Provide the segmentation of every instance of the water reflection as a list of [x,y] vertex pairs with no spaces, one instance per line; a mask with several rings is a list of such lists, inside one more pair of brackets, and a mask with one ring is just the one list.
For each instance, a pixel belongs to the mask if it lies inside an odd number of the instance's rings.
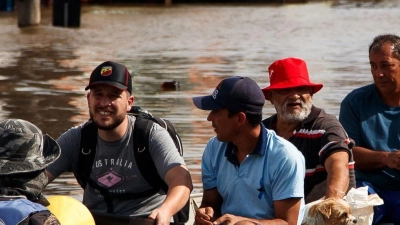
[[[349,91],[372,81],[369,70],[367,48],[373,37],[378,34],[399,31],[400,25],[396,22],[400,13],[400,3],[395,0],[367,1],[358,0],[348,1],[337,0],[333,1],[310,1],[305,4],[206,5],[174,5],[170,7],[158,6],[147,7],[143,6],[82,5],[81,28],[52,27],[51,8],[42,8],[42,25],[18,29],[16,12],[0,12],[0,25],[2,29],[0,52],[0,118],[22,118],[37,124],[43,131],[56,138],[65,130],[88,119],[85,87],[92,69],[103,61],[114,60],[126,65],[133,76],[135,103],[150,111],[155,115],[169,119],[175,124],[182,138],[184,149],[184,156],[192,174],[196,192],[201,190],[200,164],[202,152],[207,141],[214,133],[206,119],[208,112],[196,109],[191,102],[191,97],[211,93],[219,81],[229,76],[244,75],[255,79],[262,88],[268,85],[267,66],[277,59],[290,56],[303,58],[308,64],[312,82],[324,84],[324,88],[314,96],[314,104],[337,116],[340,102]],[[55,194],[81,195],[80,189],[70,174],[66,174],[46,188],[46,193]],[[177,80],[181,83],[179,91],[166,91],[161,88],[162,82]],[[264,109],[265,118],[275,111],[268,101]]]
[[64,68],[60,65],[60,61],[66,60],[77,57],[67,49],[55,49],[50,46],[45,47],[36,47],[22,48],[12,54],[6,55],[2,58],[8,66],[0,68],[1,79],[0,82],[0,94],[2,102],[1,106],[2,110],[2,118],[19,118],[26,119],[34,123],[41,128],[43,132],[51,134],[53,137],[57,137],[64,131],[66,126],[72,126],[74,122],[70,119],[76,112],[70,102],[75,98],[80,98],[82,95],[75,94],[73,91],[75,85],[68,86],[65,82],[62,89],[57,83],[63,81],[65,77],[79,76],[82,72],[74,68]]

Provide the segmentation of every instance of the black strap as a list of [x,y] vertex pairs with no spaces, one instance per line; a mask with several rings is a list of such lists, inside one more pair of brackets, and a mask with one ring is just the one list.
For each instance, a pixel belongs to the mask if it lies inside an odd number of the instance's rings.
[[[183,156],[183,148],[180,136],[179,136],[172,123],[168,120],[163,119],[158,117],[148,116],[147,115],[148,119],[149,119],[157,123],[164,128],[165,128],[170,135],[175,144],[175,145],[177,148],[180,155]],[[174,137],[171,136],[176,136]]]
[[160,187],[166,194],[168,190],[168,187],[161,177],[159,175],[156,167],[152,158],[150,154],[149,147],[149,134],[154,122],[149,118],[153,118],[153,117],[142,115],[136,117],[134,129],[134,151],[135,159],[141,159],[136,161],[137,165],[143,177],[151,186],[160,190]]
[[[141,159],[136,161],[136,162],[141,173],[149,184],[154,187],[160,187],[166,194],[168,191],[168,186],[164,181],[159,175],[153,160],[152,159],[149,150],[149,137],[150,131],[154,123],[157,123],[168,131],[170,135],[174,134],[178,137],[173,139],[181,155],[183,154],[181,139],[180,138],[175,130],[172,133],[169,129],[174,129],[174,128],[171,122],[157,117],[153,117],[150,115],[140,115],[136,117],[134,129],[135,129],[134,134],[134,149],[135,159]],[[173,216],[175,224],[184,224],[189,220],[190,201],[188,200],[185,206]]]
[[74,174],[78,182],[84,190],[88,181],[92,168],[96,151],[97,142],[98,134],[97,126],[91,121],[89,121],[82,126],[81,133],[80,147],[80,151],[78,159],[78,168]]

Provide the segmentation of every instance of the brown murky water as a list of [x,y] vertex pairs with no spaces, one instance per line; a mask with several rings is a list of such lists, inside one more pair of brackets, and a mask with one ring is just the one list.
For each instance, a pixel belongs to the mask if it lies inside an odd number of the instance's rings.
[[[201,191],[200,165],[201,155],[206,142],[214,133],[209,122],[206,121],[207,112],[196,109],[191,102],[191,97],[211,93],[220,80],[229,76],[240,75],[252,77],[263,87],[269,83],[266,72],[269,64],[277,59],[290,56],[303,58],[307,61],[312,81],[323,83],[325,87],[314,96],[315,105],[324,108],[329,112],[338,115],[340,102],[350,90],[371,82],[367,49],[374,36],[384,33],[399,33],[400,4],[397,0],[355,1],[311,1],[305,4],[265,5],[176,5],[171,7],[115,6],[82,6],[81,28],[52,27],[52,9],[42,8],[42,25],[28,28],[17,28],[17,12],[0,12],[0,108],[0,119],[13,118],[22,118],[37,124],[42,130],[55,138],[70,127],[83,122],[88,118],[85,87],[92,69],[103,61],[112,60],[125,64],[133,75],[135,104],[149,110],[155,115],[169,119],[175,124],[183,140],[185,159],[191,171],[196,192]],[[45,194],[64,194],[79,197],[82,193],[71,174],[66,174],[47,187]],[[179,91],[163,91],[160,86],[164,81],[178,80],[181,87]],[[265,118],[275,111],[267,102],[264,110]]]

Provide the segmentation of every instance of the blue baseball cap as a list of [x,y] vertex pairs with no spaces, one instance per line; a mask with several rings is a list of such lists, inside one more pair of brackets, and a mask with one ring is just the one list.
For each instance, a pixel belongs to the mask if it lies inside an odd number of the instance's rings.
[[255,81],[247,77],[241,77],[237,76],[237,77],[226,78],[220,82],[212,94],[207,96],[193,97],[192,99],[195,106],[200,109],[204,110],[208,110],[227,109],[233,112],[243,112],[248,114],[257,115],[261,115],[263,107],[265,103],[264,95],[260,88]]

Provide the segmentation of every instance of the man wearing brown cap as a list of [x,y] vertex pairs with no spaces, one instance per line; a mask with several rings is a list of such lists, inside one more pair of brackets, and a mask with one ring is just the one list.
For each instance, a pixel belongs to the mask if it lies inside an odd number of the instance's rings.
[[203,110],[210,110],[207,120],[211,122],[216,134],[207,144],[202,157],[202,179],[204,192],[201,205],[195,215],[195,225],[227,224],[232,225],[241,221],[241,224],[278,224],[300,225],[303,216],[304,204],[304,177],[305,171],[304,158],[298,150],[289,142],[278,136],[274,132],[267,130],[261,122],[262,118],[262,110],[265,103],[263,94],[256,82],[249,78],[243,77],[229,77],[219,83],[211,95],[192,98],[196,107]]
[[[50,182],[64,172],[72,172],[84,188],[83,202],[94,215],[96,221],[96,215],[110,214],[124,216],[144,216],[154,220],[159,224],[169,224],[174,221],[173,217],[188,201],[192,186],[191,178],[183,159],[180,155],[167,131],[157,124],[153,123],[149,134],[148,149],[158,174],[168,186],[167,193],[159,188],[154,188],[142,175],[135,160],[134,147],[134,126],[137,121],[136,117],[127,115],[133,104],[131,75],[125,66],[115,62],[107,61],[96,67],[91,74],[89,83],[85,90],[90,90],[87,94],[88,107],[91,121],[97,126],[95,139],[97,143],[94,158],[89,166],[90,175],[82,180],[83,169],[79,170],[81,152],[85,155],[90,153],[92,149],[85,150],[80,148],[82,127],[89,122],[82,124],[67,131],[57,139],[62,149],[62,153],[59,159],[47,169]],[[147,149],[139,149],[141,153]]]
[[305,193],[305,199],[306,203],[325,197],[342,198],[351,187],[355,187],[354,170],[354,166],[351,149],[354,143],[347,135],[345,131],[335,116],[328,114],[322,109],[313,106],[313,95],[321,89],[323,85],[310,82],[306,64],[303,60],[295,58],[287,58],[276,61],[268,67],[270,82],[270,86],[266,87],[262,89],[266,100],[269,100],[274,106],[277,112],[276,114],[264,120],[263,123],[268,129],[272,129],[280,136],[288,140],[292,143],[301,151],[305,158],[306,164]]

